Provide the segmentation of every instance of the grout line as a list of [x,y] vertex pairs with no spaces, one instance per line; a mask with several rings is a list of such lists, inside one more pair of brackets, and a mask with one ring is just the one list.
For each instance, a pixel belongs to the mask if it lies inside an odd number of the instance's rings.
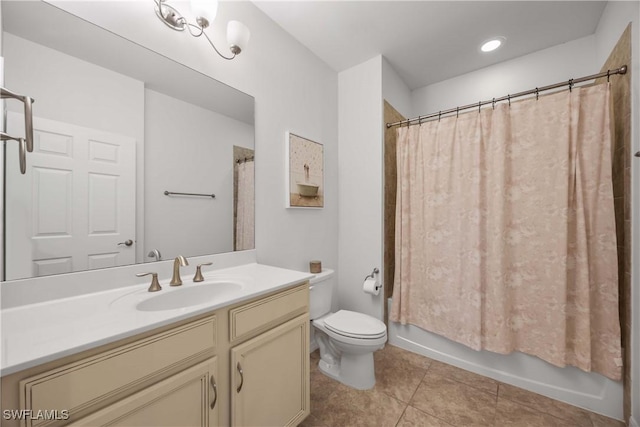
[[398,420],[395,424],[395,427],[398,427],[398,425],[403,418],[407,408],[410,405],[406,405],[403,410],[403,411]]

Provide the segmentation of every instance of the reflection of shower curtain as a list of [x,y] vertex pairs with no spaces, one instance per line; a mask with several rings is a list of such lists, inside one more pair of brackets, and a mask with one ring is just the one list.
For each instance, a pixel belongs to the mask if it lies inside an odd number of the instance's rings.
[[249,160],[242,163],[237,164],[238,172],[237,216],[236,220],[235,235],[236,240],[235,245],[235,250],[241,250],[254,249],[254,188],[254,161]]
[[574,365],[586,371],[596,371],[614,379],[621,379],[616,240],[611,172],[610,97],[608,84],[552,94],[467,114],[398,129],[398,185],[396,227],[396,269],[391,320],[413,324],[474,348],[503,353],[518,351],[535,355],[557,366]]

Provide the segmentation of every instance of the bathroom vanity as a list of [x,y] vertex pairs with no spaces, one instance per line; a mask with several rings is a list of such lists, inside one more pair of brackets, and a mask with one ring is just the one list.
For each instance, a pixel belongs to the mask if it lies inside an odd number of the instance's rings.
[[[148,285],[139,285],[42,303],[3,309],[2,426],[107,425],[201,426],[234,425],[298,425],[309,413],[309,274],[254,264],[209,272],[206,282],[196,284],[187,279],[181,288],[166,287],[160,292],[147,292]],[[181,295],[224,283],[237,283],[239,288],[196,304]],[[187,306],[166,308],[162,300],[181,301],[175,304]],[[155,298],[161,305],[148,302]]]

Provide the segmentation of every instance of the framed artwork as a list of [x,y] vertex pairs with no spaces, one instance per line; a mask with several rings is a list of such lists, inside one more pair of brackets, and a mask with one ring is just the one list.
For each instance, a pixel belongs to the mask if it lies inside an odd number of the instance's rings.
[[287,132],[286,137],[287,167],[287,171],[286,175],[287,179],[287,201],[286,206],[292,208],[322,208],[324,205],[324,176],[323,145],[290,132]]

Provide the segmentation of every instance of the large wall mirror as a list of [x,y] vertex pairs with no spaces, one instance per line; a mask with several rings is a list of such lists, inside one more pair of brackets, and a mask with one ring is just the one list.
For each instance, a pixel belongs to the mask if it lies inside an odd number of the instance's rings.
[[[34,151],[27,154],[27,172],[21,175],[18,165],[18,143],[5,142],[3,281],[170,259],[178,255],[194,256],[254,248],[253,158],[254,140],[254,98],[42,1],[2,1],[4,75],[4,87],[36,99],[33,105]],[[7,133],[19,136],[24,130],[21,102],[5,101]]]

